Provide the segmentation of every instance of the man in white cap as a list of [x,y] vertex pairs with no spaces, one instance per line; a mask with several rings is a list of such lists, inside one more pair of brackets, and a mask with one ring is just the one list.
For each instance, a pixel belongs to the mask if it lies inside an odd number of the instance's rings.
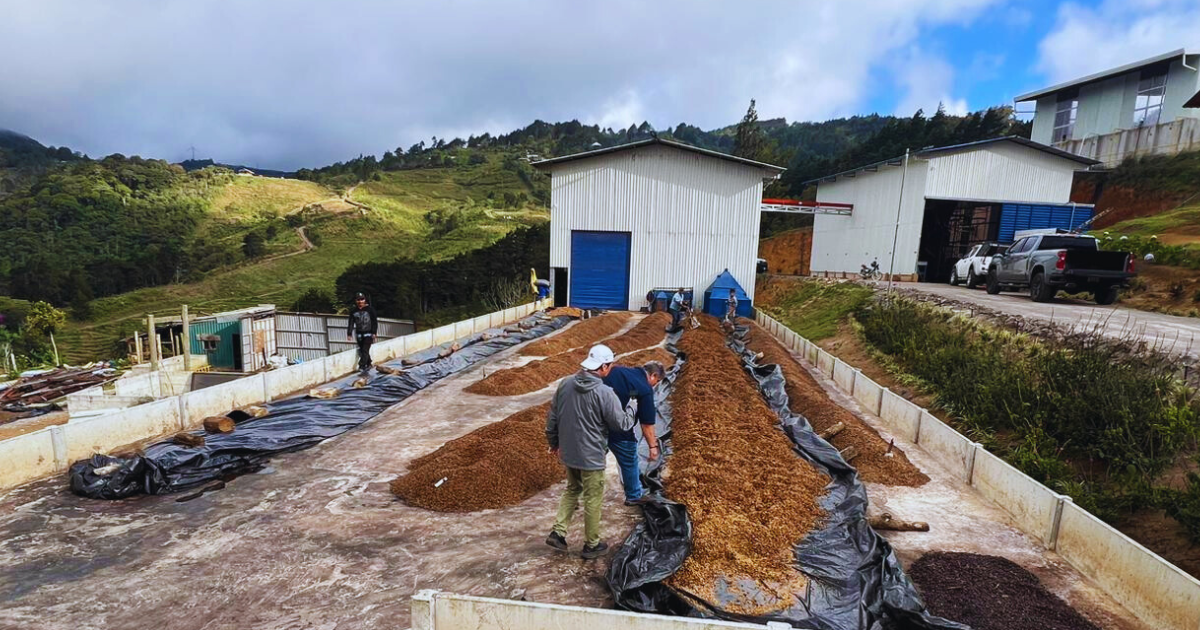
[[566,537],[569,523],[582,496],[584,507],[585,541],[581,556],[589,559],[599,557],[609,548],[600,538],[600,514],[603,501],[608,437],[610,431],[629,431],[636,424],[633,416],[625,414],[617,394],[601,380],[609,374],[615,362],[614,354],[607,346],[597,345],[591,349],[580,370],[573,377],[562,380],[557,389],[546,421],[546,435],[550,452],[557,455],[567,468],[567,486],[561,498],[555,524],[546,541],[548,545],[564,551],[568,548]]

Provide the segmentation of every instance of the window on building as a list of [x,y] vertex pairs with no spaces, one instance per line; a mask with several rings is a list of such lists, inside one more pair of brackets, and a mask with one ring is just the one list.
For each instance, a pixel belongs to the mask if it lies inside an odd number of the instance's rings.
[[1158,124],[1160,119],[1165,95],[1166,74],[1162,71],[1151,74],[1143,73],[1139,82],[1135,105],[1133,123],[1137,126],[1154,125]]
[[1055,144],[1071,139],[1077,115],[1079,101],[1077,91],[1069,94],[1061,94],[1057,103],[1051,142]]

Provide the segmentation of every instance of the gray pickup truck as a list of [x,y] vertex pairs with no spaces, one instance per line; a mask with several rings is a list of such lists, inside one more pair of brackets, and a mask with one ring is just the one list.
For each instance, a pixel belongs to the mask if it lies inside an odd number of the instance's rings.
[[1075,234],[1035,234],[1018,239],[1007,251],[992,258],[987,272],[986,289],[988,294],[996,294],[1003,290],[1028,290],[1034,302],[1049,302],[1060,289],[1075,292],[1092,292],[1097,304],[1106,305],[1116,302],[1119,291],[1135,274],[1132,253],[1100,250],[1095,237]]

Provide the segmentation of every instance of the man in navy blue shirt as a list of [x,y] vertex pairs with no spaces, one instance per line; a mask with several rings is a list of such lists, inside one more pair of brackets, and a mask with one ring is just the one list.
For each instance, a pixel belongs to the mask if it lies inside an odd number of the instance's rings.
[[[649,459],[654,460],[660,456],[659,445],[655,431],[656,415],[654,388],[666,374],[661,362],[651,361],[639,368],[614,366],[603,380],[617,395],[623,407],[628,410],[631,400],[636,400],[637,408],[636,413],[641,432],[649,447]],[[624,432],[609,431],[609,447],[617,460],[621,473],[626,505],[640,505],[648,499],[641,486],[638,453],[638,439],[632,429]]]

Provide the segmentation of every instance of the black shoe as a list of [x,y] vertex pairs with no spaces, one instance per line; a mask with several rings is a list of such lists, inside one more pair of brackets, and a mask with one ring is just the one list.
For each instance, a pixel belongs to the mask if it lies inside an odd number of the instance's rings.
[[564,537],[556,532],[552,531],[546,539],[546,544],[556,549],[564,551],[568,550],[568,544]]
[[646,493],[637,499],[629,500],[631,499],[626,499],[624,503],[627,506],[641,506],[653,502],[653,498],[650,493]]
[[593,546],[585,545],[582,550],[581,555],[584,559],[594,559],[599,557],[605,553],[608,550],[608,546],[605,542],[601,541]]

